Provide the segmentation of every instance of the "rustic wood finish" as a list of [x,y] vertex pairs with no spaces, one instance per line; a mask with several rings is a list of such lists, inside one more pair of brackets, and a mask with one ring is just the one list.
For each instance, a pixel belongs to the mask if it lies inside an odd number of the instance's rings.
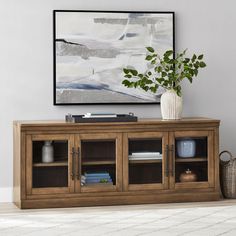
[[[134,190],[135,191],[139,190],[162,189],[167,189],[168,187],[168,176],[167,178],[165,174],[166,160],[166,156],[165,152],[163,152],[162,165],[162,183],[148,184],[129,184],[129,168],[128,149],[128,145],[129,139],[139,140],[140,139],[151,139],[158,138],[162,140],[162,150],[165,150],[165,148],[168,142],[168,133],[166,132],[142,132],[136,133],[128,133],[124,142],[126,144],[122,145],[125,147],[123,154],[123,159],[125,172],[125,176],[123,176],[125,183],[124,182],[125,189],[126,191],[130,191]],[[141,163],[141,161],[132,161],[129,163]],[[146,163],[151,163],[152,159],[151,161],[147,161]],[[157,159],[156,163],[160,163],[159,159],[158,161]]]
[[56,166],[68,166],[68,162],[55,162],[51,163],[34,163],[33,166],[36,167],[41,167]]
[[[82,206],[128,204],[155,203],[173,202],[218,200],[220,196],[219,177],[219,120],[204,118],[185,118],[187,119],[169,121],[157,119],[141,119],[137,122],[107,123],[67,123],[63,121],[14,121],[14,203],[20,208],[34,208],[57,207]],[[64,161],[60,161],[48,164],[39,162],[33,163],[33,141],[43,141],[45,140],[66,140],[68,143],[68,163]],[[82,166],[100,165],[116,165],[116,185],[100,186],[96,187],[84,186],[80,186],[80,175],[82,170]],[[129,162],[129,139],[157,139],[162,140],[162,160],[134,160]],[[45,168],[68,168],[68,187],[53,187],[33,188],[33,168]],[[82,152],[81,148],[83,140],[98,141],[114,140],[116,160],[105,160],[100,162],[95,160],[81,162]],[[191,137],[195,138],[206,137],[207,143],[207,159],[204,155],[191,158],[187,160],[175,157],[175,140],[182,137]],[[149,165],[162,165],[162,183],[132,184],[129,183],[129,163],[136,165],[148,164]],[[176,182],[175,173],[176,165],[186,165],[187,162],[196,163],[203,165],[207,164],[207,180],[203,181],[188,183]],[[75,176],[72,178],[71,172],[75,164]],[[72,150],[75,150],[75,159],[73,164],[73,160]]]
[[[214,176],[215,172],[214,164],[217,160],[218,158],[218,154],[214,159],[214,152],[216,153],[214,149],[213,138],[213,131],[209,131],[199,130],[197,131],[181,131],[171,132],[170,134],[170,138],[169,143],[170,141],[171,145],[175,145],[175,139],[177,138],[192,137],[196,138],[201,137],[207,137],[207,147],[208,159],[207,157],[208,165],[208,181],[206,182],[184,183],[176,183],[175,180],[175,176],[170,177],[171,188],[177,188],[175,189],[182,188],[206,188],[213,187],[215,184]],[[190,159],[179,159],[171,158],[171,166],[170,168],[172,173],[174,170],[175,162],[183,162],[189,161],[195,162],[199,160],[197,159],[193,158],[193,161]],[[175,157],[175,152],[173,149],[173,154]],[[205,159],[203,158],[199,159],[201,160],[201,161]]]

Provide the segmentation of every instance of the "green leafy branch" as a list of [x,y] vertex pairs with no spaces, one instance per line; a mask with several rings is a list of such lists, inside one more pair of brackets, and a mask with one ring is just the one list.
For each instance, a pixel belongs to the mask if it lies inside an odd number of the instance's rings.
[[121,81],[123,85],[129,88],[140,88],[146,91],[150,91],[155,93],[160,86],[168,90],[172,89],[176,92],[178,96],[181,96],[181,87],[180,82],[187,78],[191,84],[194,77],[197,77],[199,69],[207,66],[203,60],[203,54],[199,55],[194,54],[191,58],[185,57],[187,49],[180,53],[177,53],[176,58],[173,57],[173,51],[171,50],[166,51],[162,57],[151,47],[146,47],[147,55],[145,59],[149,65],[148,69],[143,73],[138,72],[135,68],[125,68],[123,69],[125,80]]

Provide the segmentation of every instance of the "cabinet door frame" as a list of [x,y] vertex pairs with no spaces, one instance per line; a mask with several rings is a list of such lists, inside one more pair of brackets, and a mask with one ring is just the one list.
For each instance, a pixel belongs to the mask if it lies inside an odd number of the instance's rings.
[[[158,132],[152,132],[147,131],[143,132],[136,132],[124,133],[123,136],[123,190],[125,191],[129,191],[150,190],[159,190],[168,189],[169,183],[168,172],[166,168],[167,168],[167,163],[168,163],[167,159],[168,157],[166,151],[166,147],[168,144],[168,132],[162,132],[156,131]],[[162,183],[139,184],[129,184],[129,157],[128,159],[129,146],[128,148],[129,139],[149,139],[151,138],[157,138],[157,139],[161,138],[162,140]]]
[[[169,137],[169,144],[173,146],[174,148],[173,147],[172,155],[170,155],[170,172],[173,173],[170,177],[170,189],[191,189],[210,188],[214,188],[215,184],[215,178],[214,180],[215,173],[214,164],[215,160],[214,155],[215,157],[214,150],[214,131],[212,130],[197,130],[193,131],[176,131],[170,132]],[[176,151],[175,144],[175,139],[178,138],[184,138],[187,137],[191,137],[195,138],[200,137],[207,137],[207,158],[208,166],[207,164],[208,172],[208,181],[183,183],[176,183],[175,180],[175,149]]]
[[[122,191],[122,134],[120,133],[115,133],[111,132],[113,133],[82,133],[75,136],[75,143],[76,149],[78,152],[76,164],[76,170],[77,176],[79,172],[79,175],[77,179],[76,178],[75,187],[75,192],[78,193],[109,192],[118,192]],[[97,141],[106,140],[115,140],[116,152],[116,185],[108,186],[103,186],[93,187],[85,186],[81,187],[80,178],[81,180],[82,168],[82,160],[81,156],[82,152],[81,141],[83,141],[84,140]]]
[[[26,195],[54,194],[73,193],[74,193],[75,182],[73,181],[71,177],[72,169],[72,149],[74,146],[74,135],[72,134],[50,134],[46,133],[44,134],[27,134],[26,137],[26,191]],[[68,187],[49,187],[37,188],[33,188],[33,141],[44,141],[47,140],[67,140],[68,142]]]

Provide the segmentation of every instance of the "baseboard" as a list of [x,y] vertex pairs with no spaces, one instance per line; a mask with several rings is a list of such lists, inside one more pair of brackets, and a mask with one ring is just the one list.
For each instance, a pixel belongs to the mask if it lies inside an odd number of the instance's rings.
[[13,197],[12,192],[13,191],[11,187],[4,187],[0,188],[0,202],[12,202]]

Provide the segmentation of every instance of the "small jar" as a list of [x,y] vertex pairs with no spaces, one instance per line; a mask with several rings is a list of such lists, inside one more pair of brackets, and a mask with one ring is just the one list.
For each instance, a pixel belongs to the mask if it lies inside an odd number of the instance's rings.
[[193,182],[197,181],[197,175],[189,169],[186,170],[186,171],[180,174],[180,182]]
[[192,139],[188,138],[184,139],[182,139],[177,141],[177,152],[179,157],[182,158],[191,158],[195,156],[196,152],[196,141]]

